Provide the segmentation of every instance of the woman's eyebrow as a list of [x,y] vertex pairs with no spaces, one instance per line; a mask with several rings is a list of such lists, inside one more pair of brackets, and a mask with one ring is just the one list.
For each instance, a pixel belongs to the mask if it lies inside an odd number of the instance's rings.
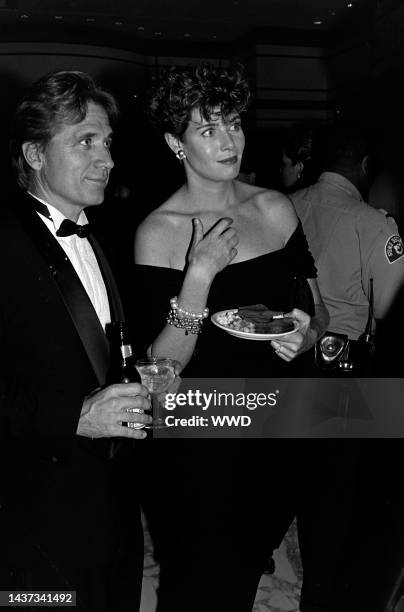
[[199,130],[204,129],[210,127],[214,127],[216,126],[218,122],[216,121],[212,121],[205,123],[202,125],[198,125],[196,129]]

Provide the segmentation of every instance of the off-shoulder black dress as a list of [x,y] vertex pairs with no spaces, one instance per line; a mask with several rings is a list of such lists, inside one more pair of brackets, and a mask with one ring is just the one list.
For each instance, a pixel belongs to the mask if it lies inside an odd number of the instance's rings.
[[[296,277],[316,278],[316,271],[313,259],[308,249],[307,243],[300,222],[283,248],[245,261],[229,265],[216,276],[211,287],[207,304],[211,314],[220,311],[260,303],[272,309],[286,312],[299,305],[296,293]],[[275,355],[268,342],[246,340],[234,337],[219,329],[209,320],[204,323],[203,331],[199,336],[194,356],[184,371],[182,376],[195,377],[293,377],[306,375],[308,359],[303,356],[290,363],[285,362]],[[137,265],[136,270],[138,282],[145,294],[144,302],[138,310],[138,318],[142,324],[137,328],[143,339],[143,347],[149,346],[164,326],[170,305],[170,298],[179,294],[184,276],[184,271],[169,268]]]
[[[155,554],[160,564],[159,612],[221,612],[228,609],[234,612],[248,612],[252,607],[258,582],[273,549],[279,545],[295,513],[299,495],[298,484],[291,484],[292,475],[299,464],[298,483],[303,482],[302,459],[293,440],[270,439],[159,439],[145,444],[144,476],[146,482],[144,504],[154,538]],[[217,275],[211,287],[208,303],[211,313],[244,305],[262,303],[273,309],[287,311],[298,305],[294,291],[296,274],[311,278],[317,275],[300,222],[283,248],[246,261],[230,265]],[[275,355],[268,342],[243,340],[230,336],[206,320],[204,329],[198,340],[194,357],[182,373],[182,377],[291,377],[302,375],[302,364],[284,362]],[[142,287],[143,300],[138,305],[137,332],[143,336],[143,349],[149,346],[165,325],[171,297],[179,294],[184,275],[182,271],[162,267],[136,266],[136,287]]]

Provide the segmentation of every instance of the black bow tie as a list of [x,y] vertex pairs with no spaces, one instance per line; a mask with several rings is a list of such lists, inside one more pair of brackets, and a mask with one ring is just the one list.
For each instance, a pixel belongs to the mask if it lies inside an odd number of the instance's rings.
[[[91,228],[89,224],[79,225],[68,219],[65,219],[61,224],[59,228],[56,232],[56,236],[63,237],[69,236],[75,234],[82,238],[88,237],[91,232]],[[52,221],[52,218],[50,214],[47,206],[35,198],[33,198],[33,203],[35,210],[45,217]]]
[[79,236],[80,238],[84,238],[88,237],[91,231],[91,227],[90,224],[81,225],[77,224],[69,219],[65,219],[62,223],[59,228],[56,232],[56,236],[63,237],[69,236],[75,234]]

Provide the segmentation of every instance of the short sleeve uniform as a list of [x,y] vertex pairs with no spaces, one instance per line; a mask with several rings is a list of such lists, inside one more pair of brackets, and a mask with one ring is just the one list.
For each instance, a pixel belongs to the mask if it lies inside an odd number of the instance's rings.
[[335,332],[347,334],[351,339],[357,339],[365,328],[368,315],[370,279],[373,279],[374,299],[374,315],[377,320],[385,316],[404,280],[404,255],[403,244],[394,220],[384,213],[369,206],[363,201],[359,192],[352,183],[337,173],[324,172],[317,183],[292,195],[291,198],[301,222],[317,267],[319,288],[330,315],[329,329]]

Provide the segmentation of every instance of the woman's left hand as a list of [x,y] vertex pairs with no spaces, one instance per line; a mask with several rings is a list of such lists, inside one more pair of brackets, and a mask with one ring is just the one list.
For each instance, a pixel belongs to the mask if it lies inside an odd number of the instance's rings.
[[298,327],[295,333],[285,337],[273,340],[270,343],[278,356],[285,361],[290,362],[298,355],[304,352],[313,346],[316,334],[312,332],[310,327],[311,317],[303,311],[298,309],[294,309],[290,312],[285,314],[285,317],[291,318],[297,323]]

